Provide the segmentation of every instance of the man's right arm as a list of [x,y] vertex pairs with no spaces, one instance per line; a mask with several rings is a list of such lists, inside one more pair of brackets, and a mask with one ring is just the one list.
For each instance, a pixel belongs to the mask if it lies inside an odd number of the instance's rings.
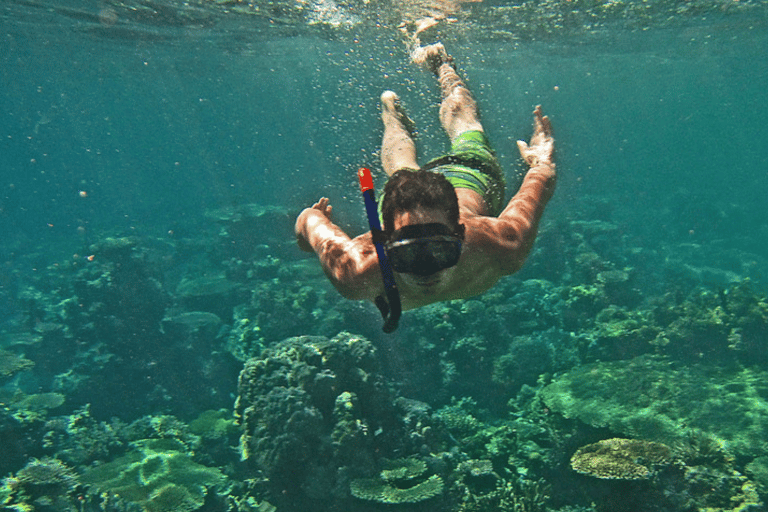
[[331,221],[331,207],[326,198],[322,198],[315,205],[302,211],[298,217],[294,228],[298,245],[303,250],[316,252],[324,272],[336,289],[346,298],[356,300],[369,299],[372,295],[371,285],[376,283],[371,277],[371,269],[376,263],[376,256],[372,244],[367,244],[364,236],[352,239]]

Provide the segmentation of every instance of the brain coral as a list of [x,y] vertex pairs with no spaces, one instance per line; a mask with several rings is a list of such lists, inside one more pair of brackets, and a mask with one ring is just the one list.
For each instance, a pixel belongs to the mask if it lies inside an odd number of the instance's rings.
[[645,479],[649,477],[653,467],[666,464],[671,460],[671,449],[663,444],[640,440],[614,438],[604,440],[579,448],[571,459],[571,466],[577,472],[603,479],[617,479],[630,480]]

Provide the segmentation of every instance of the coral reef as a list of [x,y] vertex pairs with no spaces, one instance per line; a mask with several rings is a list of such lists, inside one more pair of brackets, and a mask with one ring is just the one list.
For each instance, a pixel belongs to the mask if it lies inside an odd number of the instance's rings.
[[589,357],[593,359],[625,359],[653,351],[692,364],[705,358],[725,364],[740,363],[750,365],[768,362],[768,350],[761,341],[768,335],[768,302],[754,291],[752,283],[748,279],[730,284],[728,288],[715,292],[703,289],[694,290],[688,296],[681,296],[677,293],[669,293],[651,300],[646,307],[631,310],[615,305],[608,306],[597,314],[594,327],[583,334],[590,340]]
[[[637,246],[610,214],[610,204],[597,201],[556,224],[542,223],[539,241],[525,268],[479,297],[436,304],[405,313],[396,336],[382,336],[378,312],[371,305],[341,300],[316,266],[272,228],[291,222],[284,209],[248,205],[208,213],[219,235],[194,234],[194,238],[104,237],[63,263],[41,269],[18,287],[21,311],[0,335],[0,443],[3,447],[0,509],[50,511],[225,510],[233,512],[432,510],[451,512],[741,512],[761,510],[768,490],[767,409],[768,301],[745,276],[757,276],[762,259],[692,243],[675,246]],[[234,419],[229,406],[237,393]]]
[[247,299],[250,292],[240,284],[229,280],[223,273],[198,276],[182,279],[175,290],[174,297],[186,311],[208,312],[228,321],[231,317],[233,309]]
[[63,405],[65,401],[65,396],[59,393],[41,393],[28,395],[18,389],[12,394],[4,398],[2,393],[0,393],[3,402],[11,413],[12,417],[21,423],[30,423],[44,420],[50,409],[55,409]]
[[273,279],[255,279],[248,281],[251,292],[250,300],[239,304],[232,313],[233,321],[226,348],[232,355],[241,361],[258,356],[263,348],[290,337],[311,333],[328,337],[334,336],[351,324],[356,326],[355,331],[364,336],[379,333],[380,314],[358,303],[338,300],[337,293],[317,269],[300,263],[286,263],[279,266]]
[[189,429],[192,433],[200,436],[204,438],[214,439],[237,434],[239,430],[230,411],[224,409],[218,410],[210,410],[204,411],[195,419],[189,423]]
[[257,204],[245,204],[236,206],[205,211],[205,217],[217,223],[221,226],[219,234],[226,256],[246,260],[252,258],[260,245],[269,244],[271,240],[263,235],[270,233],[282,233],[289,232],[292,227],[292,220],[287,210],[280,206],[265,206]]

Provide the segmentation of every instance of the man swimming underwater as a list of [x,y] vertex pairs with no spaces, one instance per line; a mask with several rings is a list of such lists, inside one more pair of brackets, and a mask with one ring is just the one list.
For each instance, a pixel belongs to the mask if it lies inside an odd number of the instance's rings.
[[[554,145],[550,121],[537,106],[534,112],[534,130],[530,144],[518,140],[521,156],[529,167],[519,191],[504,207],[505,183],[503,173],[479,121],[476,103],[454,68],[444,46],[440,43],[416,49],[413,62],[424,65],[437,75],[442,92],[440,121],[452,143],[450,154],[421,166],[417,164],[415,146],[410,129],[412,125],[394,92],[386,91],[380,96],[384,129],[381,154],[383,167],[389,178],[385,186],[381,206],[386,252],[392,267],[404,310],[420,307],[431,303],[474,296],[488,290],[503,276],[514,273],[521,268],[533,245],[545,206],[554,192],[556,179],[555,165],[552,160]],[[382,275],[370,232],[352,239],[332,222],[332,208],[327,198],[321,198],[317,203],[301,212],[294,226],[299,248],[317,253],[324,271],[337,290],[348,299],[373,301],[383,293]]]

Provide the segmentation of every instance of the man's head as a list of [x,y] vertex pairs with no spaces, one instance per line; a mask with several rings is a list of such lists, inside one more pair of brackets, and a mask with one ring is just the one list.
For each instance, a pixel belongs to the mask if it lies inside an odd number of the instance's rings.
[[384,220],[384,232],[387,239],[386,247],[393,267],[397,272],[419,276],[422,281],[435,282],[428,276],[433,276],[441,270],[454,266],[458,261],[461,251],[464,228],[459,222],[458,200],[453,186],[440,174],[428,172],[399,171],[393,175],[385,187],[382,209]]
[[[394,173],[387,182],[384,188],[384,199],[382,204],[383,228],[385,236],[390,239],[395,230],[399,228],[396,217],[406,214],[416,217],[423,213],[439,212],[443,218],[435,221],[447,223],[448,227],[456,231],[460,230],[458,201],[454,188],[442,174],[426,171],[414,171],[402,170]],[[413,222],[407,221],[408,224],[420,222],[414,218]]]

